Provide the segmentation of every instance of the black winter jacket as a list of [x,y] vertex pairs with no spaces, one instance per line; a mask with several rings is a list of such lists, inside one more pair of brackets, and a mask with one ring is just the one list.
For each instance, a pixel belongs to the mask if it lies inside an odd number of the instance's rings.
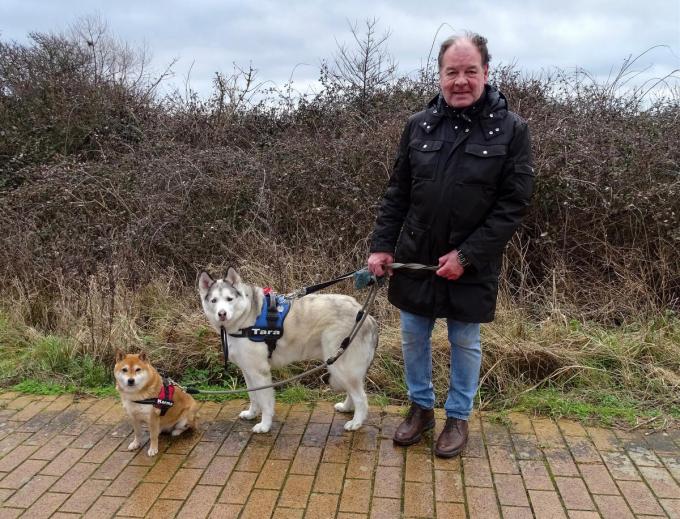
[[530,138],[526,122],[508,109],[505,97],[496,89],[487,85],[481,99],[471,108],[460,113],[447,107],[440,94],[430,102],[427,109],[410,117],[402,136],[393,172],[381,203],[370,247],[371,252],[393,252],[396,261],[438,265],[438,258],[457,248],[472,262],[457,281],[449,281],[429,271],[398,270],[390,280],[388,299],[398,308],[416,314],[431,317],[447,317],[466,322],[488,322],[494,320],[499,272],[503,251],[526,211],[532,194],[534,177],[531,161]]

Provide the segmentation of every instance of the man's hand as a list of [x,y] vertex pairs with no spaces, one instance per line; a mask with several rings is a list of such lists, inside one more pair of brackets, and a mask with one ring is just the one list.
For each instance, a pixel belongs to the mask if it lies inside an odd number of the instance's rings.
[[370,255],[367,261],[369,271],[373,274],[378,277],[384,276],[387,273],[390,277],[393,273],[391,268],[384,267],[389,264],[394,263],[394,259],[392,253],[382,252],[375,252]]
[[438,263],[439,269],[435,272],[439,276],[449,280],[455,280],[462,276],[464,269],[461,265],[458,259],[458,250],[454,250],[439,258]]

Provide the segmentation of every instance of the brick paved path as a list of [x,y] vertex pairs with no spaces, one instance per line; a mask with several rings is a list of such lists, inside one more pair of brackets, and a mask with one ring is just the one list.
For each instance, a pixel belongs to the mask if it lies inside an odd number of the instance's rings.
[[203,426],[201,432],[173,439],[162,437],[159,456],[149,459],[144,452],[126,452],[131,430],[116,399],[75,399],[71,396],[43,397],[0,392],[0,517],[132,517],[299,518],[334,517],[343,519],[417,517],[458,518],[588,518],[680,517],[680,433],[646,435],[584,427],[574,422],[512,416],[507,427],[478,417],[471,421],[471,441],[462,459],[441,460],[432,456],[431,440],[407,449],[394,447],[390,438],[400,418],[396,408],[372,410],[368,423],[360,432],[348,433],[341,429],[346,417],[334,413],[331,404],[278,406],[278,421],[270,434],[252,435],[248,424],[236,418],[244,402],[202,403]]

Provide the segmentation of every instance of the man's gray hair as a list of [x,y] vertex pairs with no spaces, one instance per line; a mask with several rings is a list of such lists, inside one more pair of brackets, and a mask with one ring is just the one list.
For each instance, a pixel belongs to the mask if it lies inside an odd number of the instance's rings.
[[482,65],[488,65],[491,58],[491,56],[488,51],[487,44],[487,39],[479,34],[470,31],[466,31],[462,34],[453,36],[448,38],[441,44],[438,56],[438,66],[441,70],[443,56],[447,49],[460,41],[466,40],[472,43],[480,52],[482,60]]

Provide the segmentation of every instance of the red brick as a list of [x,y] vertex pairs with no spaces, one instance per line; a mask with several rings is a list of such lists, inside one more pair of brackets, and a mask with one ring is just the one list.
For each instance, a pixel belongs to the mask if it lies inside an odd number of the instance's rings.
[[80,462],[76,464],[59,479],[52,488],[52,492],[71,493],[75,491],[84,481],[88,479],[93,472],[97,469],[98,465],[83,463]]
[[26,483],[44,467],[48,462],[41,460],[26,460],[6,476],[0,481],[0,488],[5,488],[18,489]]
[[7,507],[27,508],[31,506],[42,494],[48,490],[57,479],[55,476],[46,476],[40,475],[34,477],[24,486],[2,504],[3,507],[9,506]]
[[634,517],[622,496],[598,495],[594,495],[594,499],[601,514],[604,519],[633,519]]
[[564,441],[558,428],[552,420],[548,419],[532,419],[534,428],[539,444],[547,448],[560,448],[564,446]]
[[492,489],[488,488],[481,488],[467,487],[466,490],[468,507],[470,519],[485,519],[500,518],[500,513],[496,501],[496,497]]
[[336,516],[336,512],[339,500],[339,495],[331,494],[313,494],[309,498],[308,504],[306,510],[297,510],[281,508],[277,509],[280,519],[288,519],[295,517],[295,513],[300,513],[299,518],[312,519],[334,519]]
[[159,456],[154,466],[148,471],[144,477],[144,481],[148,482],[167,483],[171,479],[185,459],[183,455],[163,453],[163,454]]
[[550,467],[552,474],[556,476],[579,476],[579,473],[569,451],[565,449],[545,449],[544,453]]
[[161,483],[141,483],[119,511],[119,515],[137,517],[144,517],[149,510],[153,505],[156,499],[162,491],[164,485]]
[[90,506],[99,498],[105,488],[108,486],[109,482],[104,480],[89,480],[84,483],[76,492],[72,494],[66,502],[61,506],[60,511],[64,512],[85,513]]
[[464,492],[461,474],[453,471],[435,470],[435,495],[436,501],[457,502],[464,502]]
[[186,500],[179,514],[179,517],[186,518],[204,518],[208,516],[221,490],[219,487],[198,485],[194,487],[191,493]]
[[643,482],[629,481],[619,481],[618,484],[632,511],[636,514],[663,515],[663,510],[647,486]]
[[[116,450],[121,443],[122,439],[108,436],[104,436],[93,448],[90,448],[89,452],[80,461],[92,463],[102,463],[110,454]],[[75,445],[75,441],[72,445]]]
[[432,517],[434,513],[434,497],[431,483],[417,482],[406,482],[404,486],[404,516]]
[[358,450],[364,450],[375,451],[378,447],[378,428],[365,425],[363,427],[354,433],[353,444],[353,449]]
[[504,445],[489,445],[487,448],[490,465],[493,473],[515,474],[519,474],[519,469],[511,446]]
[[342,490],[343,484],[343,480],[345,476],[345,465],[333,463],[320,463],[313,489],[314,492],[339,494]]
[[529,504],[523,482],[522,477],[518,475],[510,474],[494,474],[494,480],[499,501],[501,505],[524,507],[528,507]]
[[509,413],[508,418],[510,422],[509,428],[512,433],[521,434],[534,434],[533,427],[531,421],[525,414],[519,413]]
[[167,499],[186,499],[189,494],[200,478],[202,474],[202,469],[190,469],[182,468],[175,474],[163,492],[160,498]]
[[620,441],[612,431],[600,428],[590,428],[586,428],[591,440],[599,451],[615,451],[622,450],[622,445]]
[[565,436],[575,436],[586,437],[587,433],[583,426],[579,423],[572,420],[563,419],[559,419],[557,422],[560,429]]
[[394,467],[378,466],[375,473],[373,494],[375,497],[392,498],[401,498],[402,488],[402,472],[400,467]]
[[238,458],[234,457],[215,456],[210,464],[204,472],[199,484],[216,485],[221,486],[225,484],[237,462]]
[[135,454],[131,452],[114,452],[100,467],[92,476],[95,479],[107,479],[112,480],[116,478],[132,459]]
[[24,516],[25,518],[51,517],[58,509],[68,496],[64,494],[51,493],[49,492],[42,495],[26,512]]
[[637,446],[626,450],[626,451],[629,456],[638,467],[647,466],[657,467],[662,465],[661,461],[651,449],[644,447]]
[[606,494],[615,495],[619,494],[618,488],[616,486],[605,466],[601,464],[589,465],[585,465],[581,464],[579,468],[582,475],[588,488],[592,494]]
[[220,446],[217,442],[208,442],[202,441],[197,444],[191,452],[183,466],[189,468],[206,468],[215,455]]
[[16,447],[4,457],[0,461],[0,472],[10,472],[31,456],[38,448],[37,446],[20,445]]
[[120,497],[101,496],[87,512],[87,519],[107,519],[113,516],[124,502],[126,498]]
[[675,519],[680,518],[680,499],[661,499],[660,501],[662,505],[668,514],[671,519]]
[[578,478],[564,477],[555,477],[555,482],[558,488],[567,509],[572,510],[594,510],[595,508],[591,498],[582,479]]
[[245,472],[232,472],[222,493],[218,501],[222,503],[239,504],[244,504],[256,480],[257,474]]
[[314,475],[321,456],[322,449],[315,447],[306,447],[298,450],[290,469],[290,474],[299,474]]
[[278,494],[277,490],[255,489],[252,493],[241,514],[240,519],[259,519],[272,517],[271,515],[275,507]]
[[346,477],[348,478],[361,479],[372,479],[374,469],[376,462],[376,452],[366,451],[353,451],[352,450],[347,468]]
[[588,438],[582,437],[567,436],[566,440],[573,457],[576,462],[581,463],[599,463],[602,461],[600,456],[594,446]]
[[292,460],[294,457],[300,443],[302,435],[279,435],[277,438],[271,451],[269,457],[273,459],[279,459]]
[[491,474],[487,460],[483,458],[463,458],[464,476],[465,486],[488,487],[493,487]]
[[302,438],[301,443],[303,446],[318,447],[324,447],[330,427],[330,423],[309,423]]
[[31,458],[35,459],[52,460],[75,439],[71,436],[61,435],[55,435],[48,443],[44,445],[36,452],[31,455]]
[[527,460],[521,460],[519,463],[525,487],[530,490],[553,490],[553,485],[547,470],[543,461]]
[[208,519],[236,519],[241,511],[244,505],[238,504],[225,504],[217,503],[213,508],[213,510]]
[[511,446],[511,441],[509,431],[505,426],[500,424],[482,420],[482,427],[484,432],[484,436],[487,445],[496,445]]
[[567,519],[563,508],[560,502],[557,492],[551,491],[530,490],[529,493],[530,499],[535,515],[537,519]]
[[647,482],[656,496],[662,498],[676,498],[680,497],[680,488],[671,475],[665,468],[655,467],[640,467],[639,470],[643,477]]
[[51,462],[45,467],[41,471],[42,474],[59,476],[63,475],[85,455],[87,451],[80,449],[67,448],[63,451]]
[[371,486],[370,481],[354,479],[346,479],[344,485],[340,501],[339,512],[368,513],[370,504]]
[[[401,516],[401,503],[400,499],[392,499],[373,497],[371,505],[371,510],[370,519],[393,519]],[[326,516],[331,518],[334,516]],[[448,519],[452,519],[450,515]]]
[[105,495],[114,496],[120,496],[125,497],[130,495],[137,485],[143,478],[148,470],[148,467],[131,465],[126,467],[104,492]]
[[183,501],[174,500],[158,499],[153,505],[145,517],[145,519],[170,519],[176,516],[177,513],[184,503]]
[[305,508],[311,489],[314,477],[310,475],[304,475],[290,474],[287,479],[278,501],[278,506],[289,508]]
[[243,452],[237,465],[236,470],[247,472],[259,472],[264,464],[270,450],[270,446],[250,443]]
[[[464,504],[460,503],[436,502],[436,519],[466,519],[467,517]],[[397,516],[391,516],[394,517],[399,517]]]
[[342,436],[329,436],[324,449],[323,458],[323,462],[342,463],[346,463],[349,456],[350,447],[349,438]]
[[404,462],[404,453],[406,451],[402,447],[396,446],[392,440],[386,440],[384,439],[380,441],[379,449],[378,464],[380,465],[395,466],[402,466]]
[[615,480],[626,480],[639,481],[641,478],[634,465],[624,452],[601,452],[604,462]]
[[512,434],[513,445],[517,454],[517,459],[522,459],[539,460],[543,458],[543,455],[536,436],[532,434]]
[[504,519],[533,519],[534,517],[531,508],[519,507],[505,506],[501,507]]

